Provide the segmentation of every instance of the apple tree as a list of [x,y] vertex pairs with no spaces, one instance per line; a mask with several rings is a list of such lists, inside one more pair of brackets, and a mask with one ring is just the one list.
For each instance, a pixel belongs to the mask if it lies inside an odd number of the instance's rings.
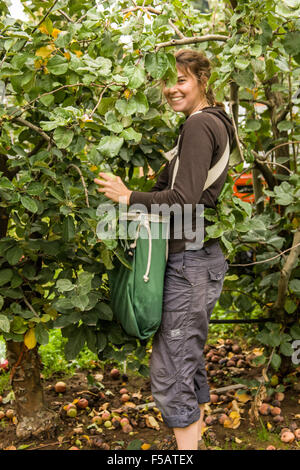
[[[28,22],[9,17],[6,2],[0,1],[0,197],[0,331],[6,341],[19,421],[17,435],[26,436],[48,429],[52,424],[53,417],[45,404],[40,379],[39,345],[47,343],[50,329],[60,328],[67,341],[65,352],[67,359],[73,359],[85,345],[103,358],[113,357],[117,345],[124,358],[139,345],[135,339],[129,338],[115,321],[109,303],[108,270],[113,268],[114,257],[122,258],[122,249],[117,240],[101,240],[97,235],[97,207],[107,199],[98,193],[94,178],[100,169],[119,175],[133,189],[148,191],[164,162],[162,152],[172,147],[181,118],[171,113],[161,96],[160,81],[164,78],[170,85],[176,81],[174,50],[179,47],[195,47],[204,50],[215,66],[210,82],[217,92],[217,99],[227,103],[235,124],[237,145],[231,157],[231,170],[240,173],[248,166],[253,174],[256,201],[253,206],[232,196],[233,175],[229,174],[217,211],[207,211],[206,217],[214,222],[207,236],[220,239],[233,265],[219,304],[226,308],[233,307],[238,315],[262,313],[275,315],[277,323],[260,332],[260,341],[273,348],[273,366],[280,367],[282,354],[290,360],[292,339],[299,339],[298,311],[299,303],[299,179],[297,148],[299,125],[294,109],[297,104],[296,70],[299,62],[297,19],[298,2],[248,1],[199,2],[172,0],[167,3],[156,1],[104,1],[98,4],[91,0],[23,0]],[[234,266],[237,254],[250,249],[255,255],[254,264],[247,273],[244,267]],[[143,167],[144,177],[139,177],[138,167]],[[257,105],[265,106],[261,113]]]

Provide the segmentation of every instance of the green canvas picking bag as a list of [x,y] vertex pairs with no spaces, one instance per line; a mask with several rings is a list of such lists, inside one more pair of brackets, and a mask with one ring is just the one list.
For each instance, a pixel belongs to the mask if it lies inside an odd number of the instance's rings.
[[111,295],[111,306],[116,320],[120,322],[123,328],[128,335],[144,340],[152,336],[157,330],[161,322],[165,270],[168,253],[168,243],[169,217],[163,217],[156,214],[148,214],[137,211],[121,214],[119,222],[130,222],[130,231],[133,235],[131,242],[125,252],[126,261],[130,268],[126,267],[119,259],[116,260],[114,269],[108,272]]

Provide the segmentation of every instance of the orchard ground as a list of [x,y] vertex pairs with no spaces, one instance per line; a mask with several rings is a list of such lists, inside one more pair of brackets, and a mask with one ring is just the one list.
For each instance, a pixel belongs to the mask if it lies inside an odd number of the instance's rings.
[[[23,440],[16,437],[16,429],[17,419],[14,415],[14,401],[7,378],[9,372],[2,372],[0,378],[2,401],[0,405],[0,450],[67,450],[71,448],[75,450],[138,450],[159,449],[162,444],[167,445],[173,433],[163,422],[160,411],[153,405],[149,379],[130,371],[124,375],[121,368],[114,378],[110,371],[117,368],[116,363],[105,362],[90,360],[88,369],[77,368],[72,375],[67,376],[61,372],[54,372],[49,378],[42,377],[47,406],[57,413],[57,423],[48,434]],[[266,371],[262,366],[255,366],[255,358],[261,353],[261,349],[228,339],[220,339],[215,343],[206,345],[205,351],[208,375],[211,391],[211,403],[205,406],[205,417],[204,440],[208,449],[215,450],[263,450],[271,446],[278,450],[300,450],[300,367],[296,368],[288,377],[282,378],[277,374],[268,372],[269,382],[264,384],[267,394],[262,398],[268,414],[261,414],[262,409],[258,397],[262,377],[266,376]],[[294,436],[291,442],[282,442],[282,433],[289,430]],[[66,388],[64,392],[55,391],[56,382],[65,382]],[[68,416],[67,407],[71,402],[76,410],[75,417]],[[256,405],[257,419],[253,420],[251,410]],[[235,388],[238,383],[245,385],[242,389]],[[214,389],[221,390],[215,394]]]

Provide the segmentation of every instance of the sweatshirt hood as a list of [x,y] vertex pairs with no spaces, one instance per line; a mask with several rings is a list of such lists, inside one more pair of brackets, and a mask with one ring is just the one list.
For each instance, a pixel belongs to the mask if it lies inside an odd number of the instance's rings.
[[223,108],[219,106],[214,106],[216,107],[211,107],[203,108],[202,111],[205,112],[216,115],[217,117],[221,119],[225,126],[227,130],[229,136],[230,146],[232,149],[235,138],[234,127],[231,119]]

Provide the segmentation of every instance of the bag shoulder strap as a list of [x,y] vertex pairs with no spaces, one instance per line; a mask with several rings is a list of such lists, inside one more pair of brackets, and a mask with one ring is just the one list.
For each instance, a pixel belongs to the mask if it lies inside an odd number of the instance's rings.
[[[218,161],[213,167],[209,169],[208,174],[203,190],[204,191],[214,183],[221,175],[225,169],[229,159],[230,151],[229,138],[227,134],[227,143],[224,151],[221,157]],[[176,159],[173,172],[172,179],[171,189],[173,189],[174,184],[178,169],[179,165],[179,156],[178,152],[180,139],[181,136],[179,136],[178,141],[176,147],[169,152],[169,154],[173,153],[172,157]],[[202,111],[195,111],[191,116],[195,114],[201,113]]]

